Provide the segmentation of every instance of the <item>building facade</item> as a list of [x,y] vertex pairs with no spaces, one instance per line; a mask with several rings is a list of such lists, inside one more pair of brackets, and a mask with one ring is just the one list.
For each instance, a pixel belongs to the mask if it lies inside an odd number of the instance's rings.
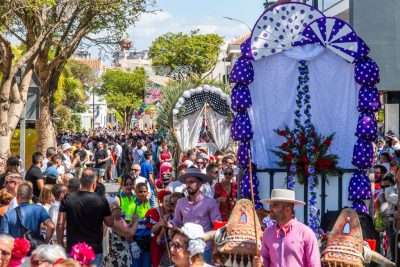
[[[94,127],[107,127],[107,104],[105,100],[101,97],[93,93],[88,94],[88,99],[85,104],[89,107],[86,112],[80,114],[82,124],[82,128],[88,130]],[[95,76],[99,78],[105,71],[105,67],[100,59],[92,59],[89,52],[85,51],[79,51],[73,56],[72,60],[89,66],[92,70]]]

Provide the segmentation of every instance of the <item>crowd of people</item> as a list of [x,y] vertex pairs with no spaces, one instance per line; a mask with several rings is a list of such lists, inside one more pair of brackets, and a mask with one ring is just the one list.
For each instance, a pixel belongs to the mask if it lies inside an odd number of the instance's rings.
[[[95,257],[90,263],[97,266],[184,266],[188,263],[199,263],[205,266],[212,263],[212,242],[201,244],[194,255],[188,245],[194,233],[204,233],[213,229],[213,221],[227,221],[238,196],[236,180],[238,173],[233,154],[218,153],[209,155],[207,150],[200,146],[188,151],[180,159],[176,154],[176,147],[167,137],[150,131],[134,130],[127,134],[109,129],[99,129],[93,132],[73,133],[63,133],[58,136],[58,146],[47,148],[45,155],[36,151],[32,156],[32,165],[25,169],[18,157],[10,157],[7,161],[6,171],[0,176],[0,215],[1,221],[0,234],[11,244],[13,238],[24,238],[27,230],[44,244],[54,244],[56,250],[63,250],[62,258],[67,258],[74,245],[84,242],[93,249]],[[30,252],[30,266],[45,266],[36,263],[53,263],[47,255],[49,246],[43,245]],[[106,192],[106,183],[119,183],[118,192]],[[45,251],[46,256],[37,256],[36,250]],[[175,231],[179,228],[187,231]]]
[[[98,131],[58,135],[58,146],[48,148],[45,155],[35,152],[32,156],[32,165],[25,170],[17,156],[8,158],[5,172],[0,175],[0,232],[1,266],[20,266],[10,264],[13,256],[13,245],[21,238],[27,238],[32,246],[28,254],[30,266],[85,266],[81,261],[71,258],[75,246],[83,243],[92,249],[93,255],[90,262],[91,266],[212,266],[216,246],[210,241],[203,241],[201,237],[212,230],[216,221],[228,221],[239,196],[237,182],[239,171],[235,164],[235,154],[210,153],[200,145],[180,155],[176,155],[176,148],[167,135],[160,135],[151,131],[136,130],[126,134],[114,130],[99,129]],[[294,206],[305,204],[295,199],[294,192],[289,190],[274,190],[265,204],[270,204],[270,217],[275,223],[267,226],[263,236],[261,257],[254,257],[253,266],[320,266],[317,240],[311,230],[293,217]],[[373,214],[376,228],[381,234],[381,251],[387,258],[392,259],[396,248],[394,241],[395,231],[395,219],[399,217],[396,208],[398,199],[396,177],[400,160],[400,141],[390,132],[375,143],[374,171],[370,178],[375,193]],[[303,245],[286,246],[282,256],[276,248],[290,242]],[[117,185],[117,192],[106,192],[107,183]]]

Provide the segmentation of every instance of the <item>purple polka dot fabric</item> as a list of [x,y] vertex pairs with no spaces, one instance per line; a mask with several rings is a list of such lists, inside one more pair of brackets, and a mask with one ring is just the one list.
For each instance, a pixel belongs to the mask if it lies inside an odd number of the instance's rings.
[[367,206],[364,201],[360,200],[357,200],[352,203],[352,207],[354,210],[362,212],[366,214],[369,214]]
[[365,85],[374,85],[380,82],[379,68],[376,62],[370,58],[368,57],[364,57],[364,58],[357,62],[355,68],[355,79],[358,84]]
[[[241,197],[251,200],[251,196],[250,179],[249,171],[247,168],[240,182]],[[255,208],[258,209],[263,208],[262,204],[260,203],[258,187],[259,183],[256,171],[256,167],[253,165],[252,171],[253,185],[253,190],[255,201]]]
[[369,49],[361,39],[357,35],[349,24],[339,18],[327,17],[323,17],[313,21],[303,30],[302,35],[305,39],[302,40],[295,45],[314,44],[319,44],[329,49],[351,63],[365,56],[369,53]]
[[251,124],[251,122],[248,114],[247,111],[243,111],[245,112],[238,112],[235,117],[232,124],[231,129],[231,136],[234,141],[249,141],[252,139],[253,135]]
[[360,138],[365,139],[363,140],[374,141],[377,137],[377,122],[374,114],[369,112],[361,112],[359,116],[357,127],[355,135]]
[[253,58],[253,56],[251,52],[251,38],[249,37],[246,41],[242,43],[240,47],[241,47],[241,52],[242,56],[243,56],[247,59],[252,60]]
[[236,83],[245,84],[247,85],[253,82],[254,78],[254,72],[252,64],[250,60],[245,58],[244,56],[241,56],[235,63],[229,77],[231,83]]
[[354,144],[352,163],[353,165],[360,169],[367,169],[372,167],[373,153],[373,147],[371,142],[360,138],[358,138],[358,139],[355,145]]
[[237,159],[238,167],[242,169],[247,167],[249,164],[249,158],[248,156],[251,149],[250,142],[240,142],[238,148],[237,155]]
[[235,112],[244,111],[252,105],[252,102],[249,89],[247,85],[240,84],[236,84],[232,89],[231,102],[231,107]]
[[371,185],[370,181],[366,173],[366,171],[362,170],[358,170],[354,172],[349,184],[349,188],[348,189],[349,195],[348,199],[351,200],[363,200],[370,199],[372,198]]
[[359,37],[358,40],[358,45],[359,49],[360,57],[356,58],[359,59],[366,57],[369,54],[370,50],[370,49],[363,40]]
[[306,26],[316,19],[324,17],[323,13],[317,9],[303,3],[286,3],[274,6],[264,12],[256,23],[252,32],[251,41],[251,48],[253,57],[256,61],[261,58],[270,56],[292,48],[294,44],[302,38],[301,33]]
[[374,86],[364,85],[360,88],[359,93],[359,98],[358,111],[361,112],[365,111],[370,112],[376,112],[380,110],[381,108],[381,104],[378,89]]

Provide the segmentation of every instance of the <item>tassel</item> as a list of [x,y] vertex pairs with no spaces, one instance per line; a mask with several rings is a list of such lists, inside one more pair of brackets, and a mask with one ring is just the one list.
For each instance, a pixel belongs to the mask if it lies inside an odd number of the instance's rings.
[[242,255],[241,258],[239,265],[239,267],[245,267],[244,264],[244,255]]
[[232,255],[228,254],[228,259],[225,263],[225,266],[230,267],[232,266],[232,263],[231,256]]
[[238,254],[235,254],[234,257],[234,261],[232,267],[239,267],[238,263],[239,259],[239,258]]
[[248,255],[248,260],[246,266],[247,267],[252,267],[252,259],[250,255]]

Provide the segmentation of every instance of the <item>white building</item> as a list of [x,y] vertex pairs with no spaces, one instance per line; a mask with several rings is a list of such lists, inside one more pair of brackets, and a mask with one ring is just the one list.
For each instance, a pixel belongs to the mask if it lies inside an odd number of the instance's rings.
[[[87,129],[85,130],[92,129],[94,125],[94,127],[106,127],[107,123],[107,105],[106,101],[99,96],[95,94],[90,94],[86,104],[89,108],[85,113],[80,113],[82,124],[82,128]],[[101,59],[91,59],[90,54],[86,51],[78,51],[75,56],[72,60],[86,65],[90,67],[93,71],[96,77],[100,77],[105,71],[105,67],[102,63]]]

